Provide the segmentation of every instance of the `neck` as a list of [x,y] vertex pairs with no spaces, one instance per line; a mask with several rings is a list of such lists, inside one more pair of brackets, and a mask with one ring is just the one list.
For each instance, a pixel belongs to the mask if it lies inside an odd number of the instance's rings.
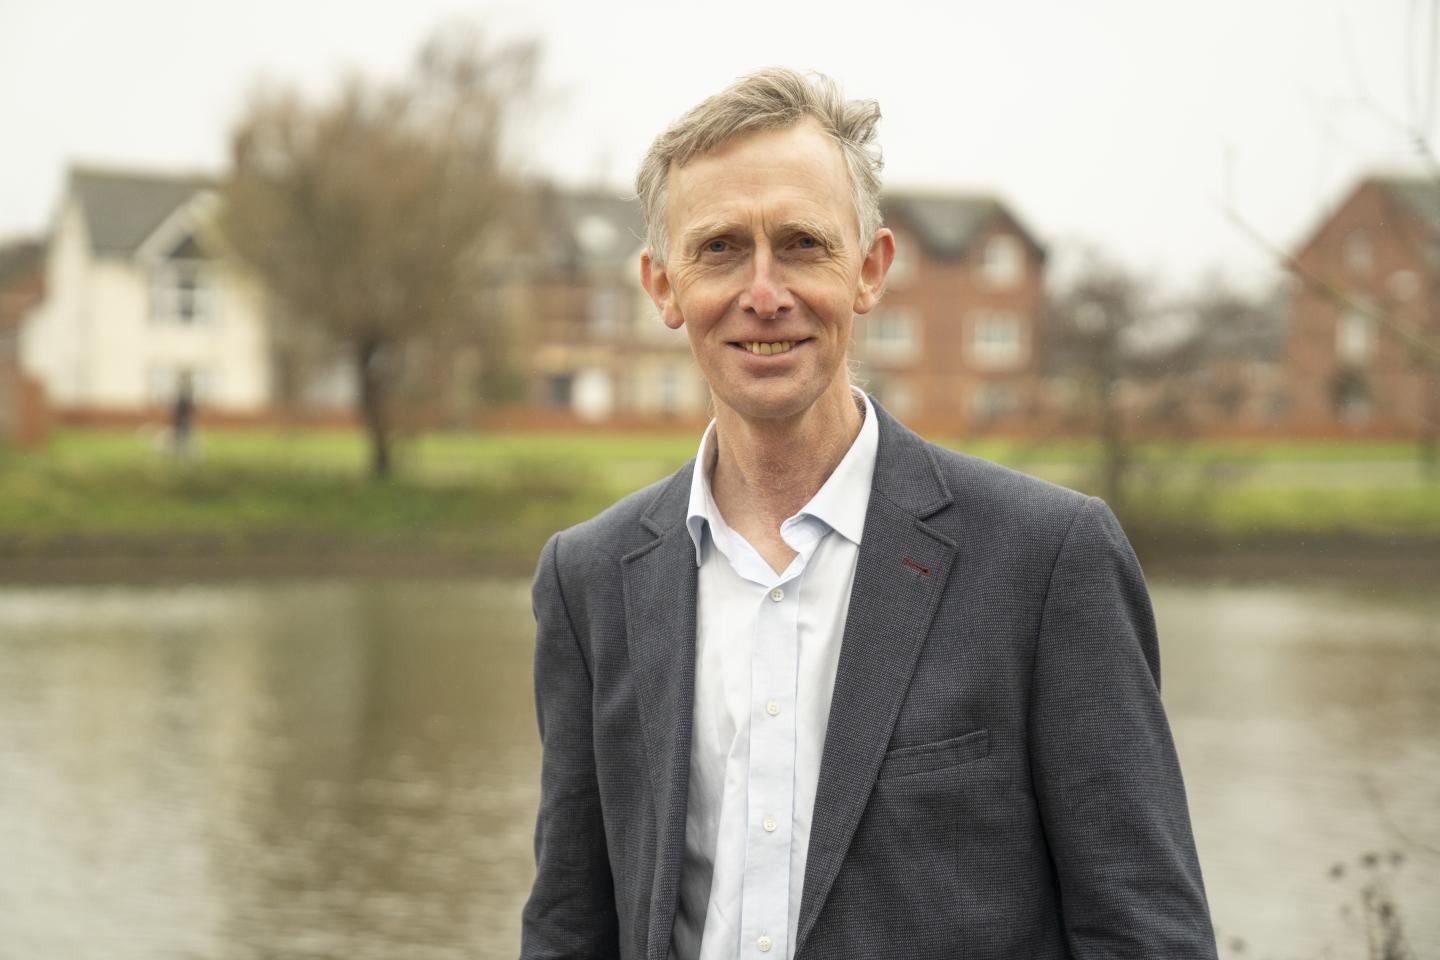
[[794,417],[773,419],[748,419],[717,401],[714,469],[711,479],[712,494],[726,522],[737,529],[759,525],[777,537],[780,523],[797,512],[813,497],[841,461],[859,433],[863,419],[848,381],[839,381],[837,389],[828,390],[811,407]]

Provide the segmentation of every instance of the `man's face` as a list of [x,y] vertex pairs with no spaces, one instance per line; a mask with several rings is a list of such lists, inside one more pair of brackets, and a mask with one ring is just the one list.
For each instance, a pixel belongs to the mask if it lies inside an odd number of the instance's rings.
[[642,255],[642,277],[667,327],[685,327],[695,356],[716,400],[749,419],[787,418],[801,415],[829,390],[846,390],[845,357],[855,314],[868,312],[876,302],[895,247],[888,230],[881,230],[867,251],[858,245],[858,226],[848,174],[839,146],[808,120],[792,128],[745,135],[668,173],[666,216],[669,246],[663,267]]

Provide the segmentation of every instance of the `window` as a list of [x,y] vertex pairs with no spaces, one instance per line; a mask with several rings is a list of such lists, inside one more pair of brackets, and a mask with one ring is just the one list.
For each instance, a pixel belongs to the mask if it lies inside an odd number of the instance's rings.
[[675,414],[678,409],[679,377],[676,368],[672,366],[664,366],[660,372],[660,408],[663,414],[669,416]]
[[1421,286],[1420,278],[1413,270],[1401,269],[1392,273],[1387,281],[1387,289],[1389,293],[1396,301],[1405,302],[1412,300],[1419,293]]
[[205,266],[199,260],[167,260],[156,268],[153,280],[153,319],[158,323],[171,323],[189,326],[204,324],[212,318],[214,297]]
[[547,405],[554,408],[568,409],[571,405],[572,395],[573,377],[568,374],[551,374],[545,380],[545,400]]
[[997,419],[1012,415],[1019,411],[1020,405],[1018,396],[1013,388],[1002,384],[986,383],[976,389],[974,397],[974,405],[976,416],[982,419],[989,420]]
[[623,299],[621,291],[613,288],[598,288],[591,292],[589,300],[589,317],[591,329],[597,334],[606,335],[619,332],[621,328]]
[[1333,401],[1337,415],[1343,420],[1354,423],[1363,422],[1369,418],[1371,407],[1369,384],[1363,371],[1353,366],[1339,368],[1332,382]]
[[1361,276],[1368,275],[1374,267],[1375,254],[1372,240],[1364,230],[1356,229],[1347,234],[1342,244],[1342,256],[1346,267],[1351,273]]
[[983,247],[981,270],[983,277],[990,286],[1000,288],[1011,287],[1020,280],[1024,272],[1024,252],[1020,241],[1012,235],[1002,235],[991,238]]
[[875,358],[900,358],[914,355],[918,346],[918,323],[912,311],[901,309],[878,309],[865,318],[866,344],[869,353]]
[[917,412],[917,404],[913,389],[902,383],[891,383],[886,386],[882,395],[882,403],[893,414],[899,417],[911,415]]
[[590,367],[578,371],[574,378],[571,391],[572,409],[581,417],[590,420],[599,420],[610,416],[614,408],[614,381],[609,371],[598,367]]
[[1364,365],[1370,357],[1373,347],[1373,320],[1361,309],[1353,307],[1346,309],[1340,317],[1336,332],[1336,356],[1343,363],[1354,365]]
[[982,311],[973,315],[969,344],[971,358],[976,365],[991,367],[1015,366],[1024,361],[1025,353],[1020,320],[1016,314],[1002,311]]

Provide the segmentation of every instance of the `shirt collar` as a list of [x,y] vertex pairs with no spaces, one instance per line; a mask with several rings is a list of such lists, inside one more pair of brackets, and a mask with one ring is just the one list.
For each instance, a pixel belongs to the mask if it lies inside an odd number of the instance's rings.
[[[864,416],[861,430],[848,451],[820,489],[796,515],[815,517],[856,545],[860,544],[869,501],[878,451],[878,419],[867,395],[859,389],[851,387],[863,406]],[[712,420],[702,436],[693,471],[686,525],[695,547],[697,566],[702,562],[705,528],[709,525],[713,536],[728,537],[730,532],[713,500],[709,480],[712,459],[715,454],[714,441],[716,422]]]

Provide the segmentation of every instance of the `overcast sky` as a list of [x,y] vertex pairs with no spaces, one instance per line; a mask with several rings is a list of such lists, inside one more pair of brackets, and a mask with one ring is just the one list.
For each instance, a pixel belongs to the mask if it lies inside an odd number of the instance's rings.
[[652,137],[682,110],[750,69],[775,63],[821,70],[839,79],[848,94],[880,101],[887,186],[996,192],[1049,244],[1062,252],[1089,243],[1173,286],[1192,285],[1214,270],[1253,284],[1265,277],[1267,260],[1222,214],[1226,194],[1268,238],[1291,245],[1366,171],[1424,171],[1397,121],[1424,125],[1434,0],[1272,0],[926,3],[903,0],[810,3],[740,0],[709,4],[535,0],[529,4],[350,0],[124,0],[0,0],[0,237],[44,231],[71,161],[147,169],[222,171],[227,132],[258,79],[293,82],[319,96],[348,68],[396,77],[434,26],[457,17],[475,18],[500,36],[536,35],[543,43],[547,103],[530,125],[535,167],[569,183],[608,183],[622,191]]

